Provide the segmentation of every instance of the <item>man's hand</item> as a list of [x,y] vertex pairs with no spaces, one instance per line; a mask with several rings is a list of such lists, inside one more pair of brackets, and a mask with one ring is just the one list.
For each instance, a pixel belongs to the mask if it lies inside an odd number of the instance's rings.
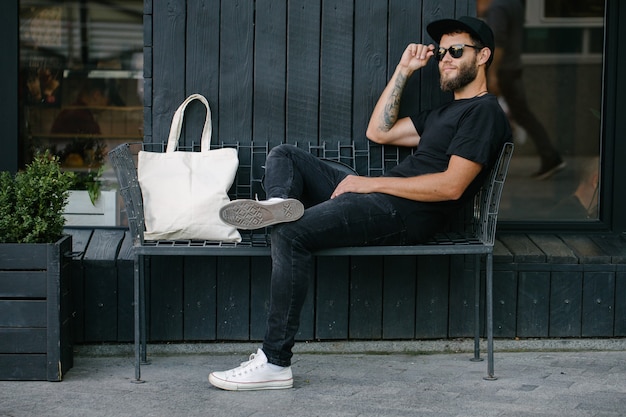
[[426,66],[430,58],[434,56],[435,46],[432,44],[428,45],[411,43],[406,48],[398,65],[405,68],[412,73],[414,71]]
[[374,185],[375,178],[362,176],[348,175],[338,185],[332,194],[330,199],[332,199],[344,193],[352,192],[353,193],[369,193],[374,191],[373,185]]

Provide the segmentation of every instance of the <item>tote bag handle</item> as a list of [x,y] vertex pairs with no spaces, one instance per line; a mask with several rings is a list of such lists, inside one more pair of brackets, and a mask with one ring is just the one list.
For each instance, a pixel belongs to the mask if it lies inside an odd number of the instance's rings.
[[183,101],[176,111],[173,117],[167,144],[166,152],[174,152],[177,148],[182,128],[185,110],[189,103],[194,100],[198,100],[202,102],[206,109],[206,116],[201,138],[201,152],[209,152],[212,133],[211,116],[210,108],[208,102],[205,97],[200,94],[192,94]]

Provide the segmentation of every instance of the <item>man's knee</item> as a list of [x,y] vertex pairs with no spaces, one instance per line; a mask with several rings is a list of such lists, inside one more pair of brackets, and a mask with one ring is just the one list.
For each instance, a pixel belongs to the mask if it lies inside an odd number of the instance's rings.
[[283,157],[287,156],[294,152],[294,149],[299,149],[293,145],[287,144],[281,144],[276,146],[271,149],[268,155],[268,159],[270,158]]

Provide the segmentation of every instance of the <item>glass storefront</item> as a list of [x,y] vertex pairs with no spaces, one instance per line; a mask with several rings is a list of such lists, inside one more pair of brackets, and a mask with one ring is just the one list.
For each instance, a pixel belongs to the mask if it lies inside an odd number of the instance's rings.
[[[143,126],[143,27],[143,0],[73,1],[20,0],[20,100],[21,118],[20,145],[21,165],[30,161],[34,153],[47,150],[59,156],[63,168],[76,172],[76,189],[101,189],[95,204],[117,213],[108,213],[104,224],[102,218],[73,212],[77,205],[70,199],[68,221],[69,225],[119,225],[119,204],[106,191],[115,189],[114,176],[106,157],[108,150],[120,143],[142,140]],[[112,199],[113,205],[101,200]]]
[[531,110],[544,128],[548,138],[563,160],[565,166],[547,179],[539,180],[531,176],[541,168],[537,142],[516,120],[512,119],[516,149],[503,195],[500,219],[512,221],[547,221],[551,223],[563,221],[597,221],[599,217],[598,203],[601,190],[601,125],[603,74],[604,25],[604,0],[524,0],[525,13],[522,57],[524,90]]

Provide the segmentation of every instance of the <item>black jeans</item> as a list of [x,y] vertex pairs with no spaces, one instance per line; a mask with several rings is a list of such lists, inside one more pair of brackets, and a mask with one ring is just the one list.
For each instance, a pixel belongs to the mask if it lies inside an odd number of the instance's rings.
[[[331,166],[307,152],[290,145],[281,145],[271,150],[267,158],[264,186],[268,198],[276,197],[301,199],[306,208],[303,216],[297,221],[274,226],[271,235],[272,274],[270,307],[263,347],[269,362],[281,366],[289,366],[300,321],[300,315],[309,285],[314,275],[314,258],[311,252],[324,248],[350,246],[403,244],[427,238],[443,225],[445,218],[437,211],[430,210],[426,215],[420,208],[428,205],[377,193],[367,194],[345,193],[334,199],[329,199],[336,186],[347,174]],[[412,222],[410,227],[406,227],[407,221]]]

